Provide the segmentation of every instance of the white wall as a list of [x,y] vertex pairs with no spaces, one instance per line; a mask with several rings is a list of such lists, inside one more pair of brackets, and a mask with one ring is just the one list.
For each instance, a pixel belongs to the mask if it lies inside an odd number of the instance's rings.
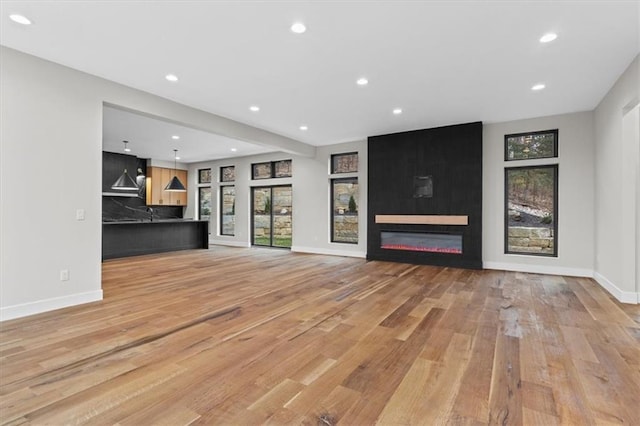
[[[305,156],[315,156],[315,147],[195,109],[0,46],[0,321],[102,298],[101,281],[101,221],[102,113],[103,103],[113,104],[203,130],[215,132],[228,136],[275,146],[279,149]],[[58,277],[62,268],[70,271],[70,281],[61,282]],[[76,221],[76,209],[85,209],[85,221]]]
[[[247,247],[251,244],[250,226],[250,186],[283,185],[291,184],[293,193],[292,251],[362,257],[366,256],[367,162],[366,141],[354,142],[318,147],[315,156],[311,158],[280,152],[225,160],[221,160],[190,164],[189,173],[189,199],[185,217],[195,217],[197,213],[195,209],[196,201],[198,169],[212,168],[212,205],[213,211],[210,223],[211,243]],[[360,232],[358,244],[330,243],[330,185],[329,164],[331,153],[359,152],[359,170],[357,174],[359,185],[359,224]],[[235,165],[236,180],[234,184],[236,189],[236,230],[234,236],[219,236],[219,220],[217,215],[220,203],[219,196],[219,167]],[[251,163],[281,160],[292,159],[292,178],[251,180]]]
[[147,167],[157,167],[173,169],[175,168],[181,170],[188,170],[189,168],[188,164],[183,163],[179,162],[164,161],[164,160],[149,159],[147,162]]
[[[484,125],[483,138],[483,256],[485,268],[582,276],[592,276],[594,252],[594,151],[594,125],[592,112],[576,113]],[[504,254],[504,167],[559,163],[558,182],[558,257],[550,257]],[[504,161],[504,135],[509,134],[558,128],[558,158],[520,161]]]
[[640,60],[637,56],[595,109],[596,169],[595,203],[596,223],[595,279],[620,300],[637,304],[639,295],[633,269],[637,269],[638,253],[631,253],[634,247],[638,248],[637,235],[634,231],[637,226],[637,214],[632,213],[638,204],[632,202],[640,190],[637,183],[638,163],[633,161],[633,157],[638,155],[638,143],[637,132],[633,132],[634,120],[632,116],[627,117],[629,129],[625,139],[623,127],[625,113],[629,113],[640,99]]
[[[275,147],[284,153],[211,163],[213,167],[235,163],[247,181],[238,187],[237,211],[248,212],[244,219],[238,218],[239,231],[234,238],[215,238],[229,243],[248,244],[249,240],[249,166],[253,161],[294,158],[294,177],[290,179],[294,192],[294,250],[361,256],[366,252],[366,141],[317,148],[49,62],[0,46],[0,321],[102,298],[100,261],[101,255],[101,189],[102,103],[112,104],[203,130]],[[636,149],[633,137],[623,139],[623,115],[639,98],[639,67],[637,57],[593,113],[588,112],[484,125],[484,173],[483,250],[486,267],[588,276],[595,266],[597,279],[620,299],[631,301],[638,296],[637,284],[626,284],[623,279],[624,266],[619,253],[627,229],[621,219],[624,197],[619,188],[623,173],[623,157]],[[504,254],[503,242],[504,170],[503,152],[504,134],[559,128],[559,257],[551,258]],[[358,245],[329,243],[329,212],[328,157],[330,152],[354,151],[360,152],[360,241]],[[70,281],[60,282],[59,276],[61,269],[70,270]],[[76,209],[85,209],[85,221],[76,221]],[[191,171],[189,186],[196,189],[196,173]],[[637,184],[623,190],[638,192]],[[194,191],[190,191],[190,205],[194,200]]]

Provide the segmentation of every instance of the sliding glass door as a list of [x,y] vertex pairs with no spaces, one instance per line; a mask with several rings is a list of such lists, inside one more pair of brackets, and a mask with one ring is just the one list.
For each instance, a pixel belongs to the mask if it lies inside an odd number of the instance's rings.
[[290,248],[292,239],[292,188],[289,184],[284,186],[256,187],[252,188],[252,244],[259,246],[279,247]]

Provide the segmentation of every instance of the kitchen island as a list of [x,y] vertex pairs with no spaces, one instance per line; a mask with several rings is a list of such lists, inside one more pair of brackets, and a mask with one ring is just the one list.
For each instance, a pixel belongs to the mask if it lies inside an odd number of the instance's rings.
[[172,251],[192,249],[208,249],[208,221],[204,220],[176,219],[161,219],[157,220],[122,220],[103,222],[102,227],[102,260],[131,256]]

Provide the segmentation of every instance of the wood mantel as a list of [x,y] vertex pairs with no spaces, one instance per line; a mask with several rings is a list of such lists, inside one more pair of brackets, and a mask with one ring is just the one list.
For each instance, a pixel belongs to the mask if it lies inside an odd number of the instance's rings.
[[414,224],[437,225],[468,225],[468,215],[375,215],[375,222],[383,224]]

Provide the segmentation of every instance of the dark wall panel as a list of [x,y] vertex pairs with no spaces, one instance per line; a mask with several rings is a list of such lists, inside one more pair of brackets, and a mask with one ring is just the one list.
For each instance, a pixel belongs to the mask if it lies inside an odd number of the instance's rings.
[[[114,196],[102,196],[102,211],[103,221],[107,222],[123,220],[148,220],[152,217],[147,210],[146,201],[146,160],[132,155],[103,152],[102,189],[103,193],[113,194],[119,192],[111,189],[111,185],[116,181],[126,167],[130,176],[135,179],[140,188],[137,192],[137,196],[132,197]],[[153,211],[154,218],[163,219],[183,218],[184,206],[153,206]],[[136,191],[122,191],[127,194],[136,193]]]
[[107,152],[103,151],[102,176],[102,192],[115,192],[111,189],[111,185],[118,179],[126,168],[128,173],[133,179],[136,179],[138,167],[145,167],[141,174],[145,174],[146,170],[146,161],[140,160],[135,156],[131,155]]
[[[412,263],[478,268],[482,268],[482,122],[457,125],[371,137],[368,140],[369,175],[368,188],[368,240],[367,259],[400,261]],[[380,248],[380,230],[397,230],[462,233],[463,237],[463,255],[453,254],[389,250]],[[375,223],[375,214],[448,215],[469,215],[469,226],[392,225]],[[433,194],[430,198],[414,198],[414,180],[415,176],[432,176]]]

